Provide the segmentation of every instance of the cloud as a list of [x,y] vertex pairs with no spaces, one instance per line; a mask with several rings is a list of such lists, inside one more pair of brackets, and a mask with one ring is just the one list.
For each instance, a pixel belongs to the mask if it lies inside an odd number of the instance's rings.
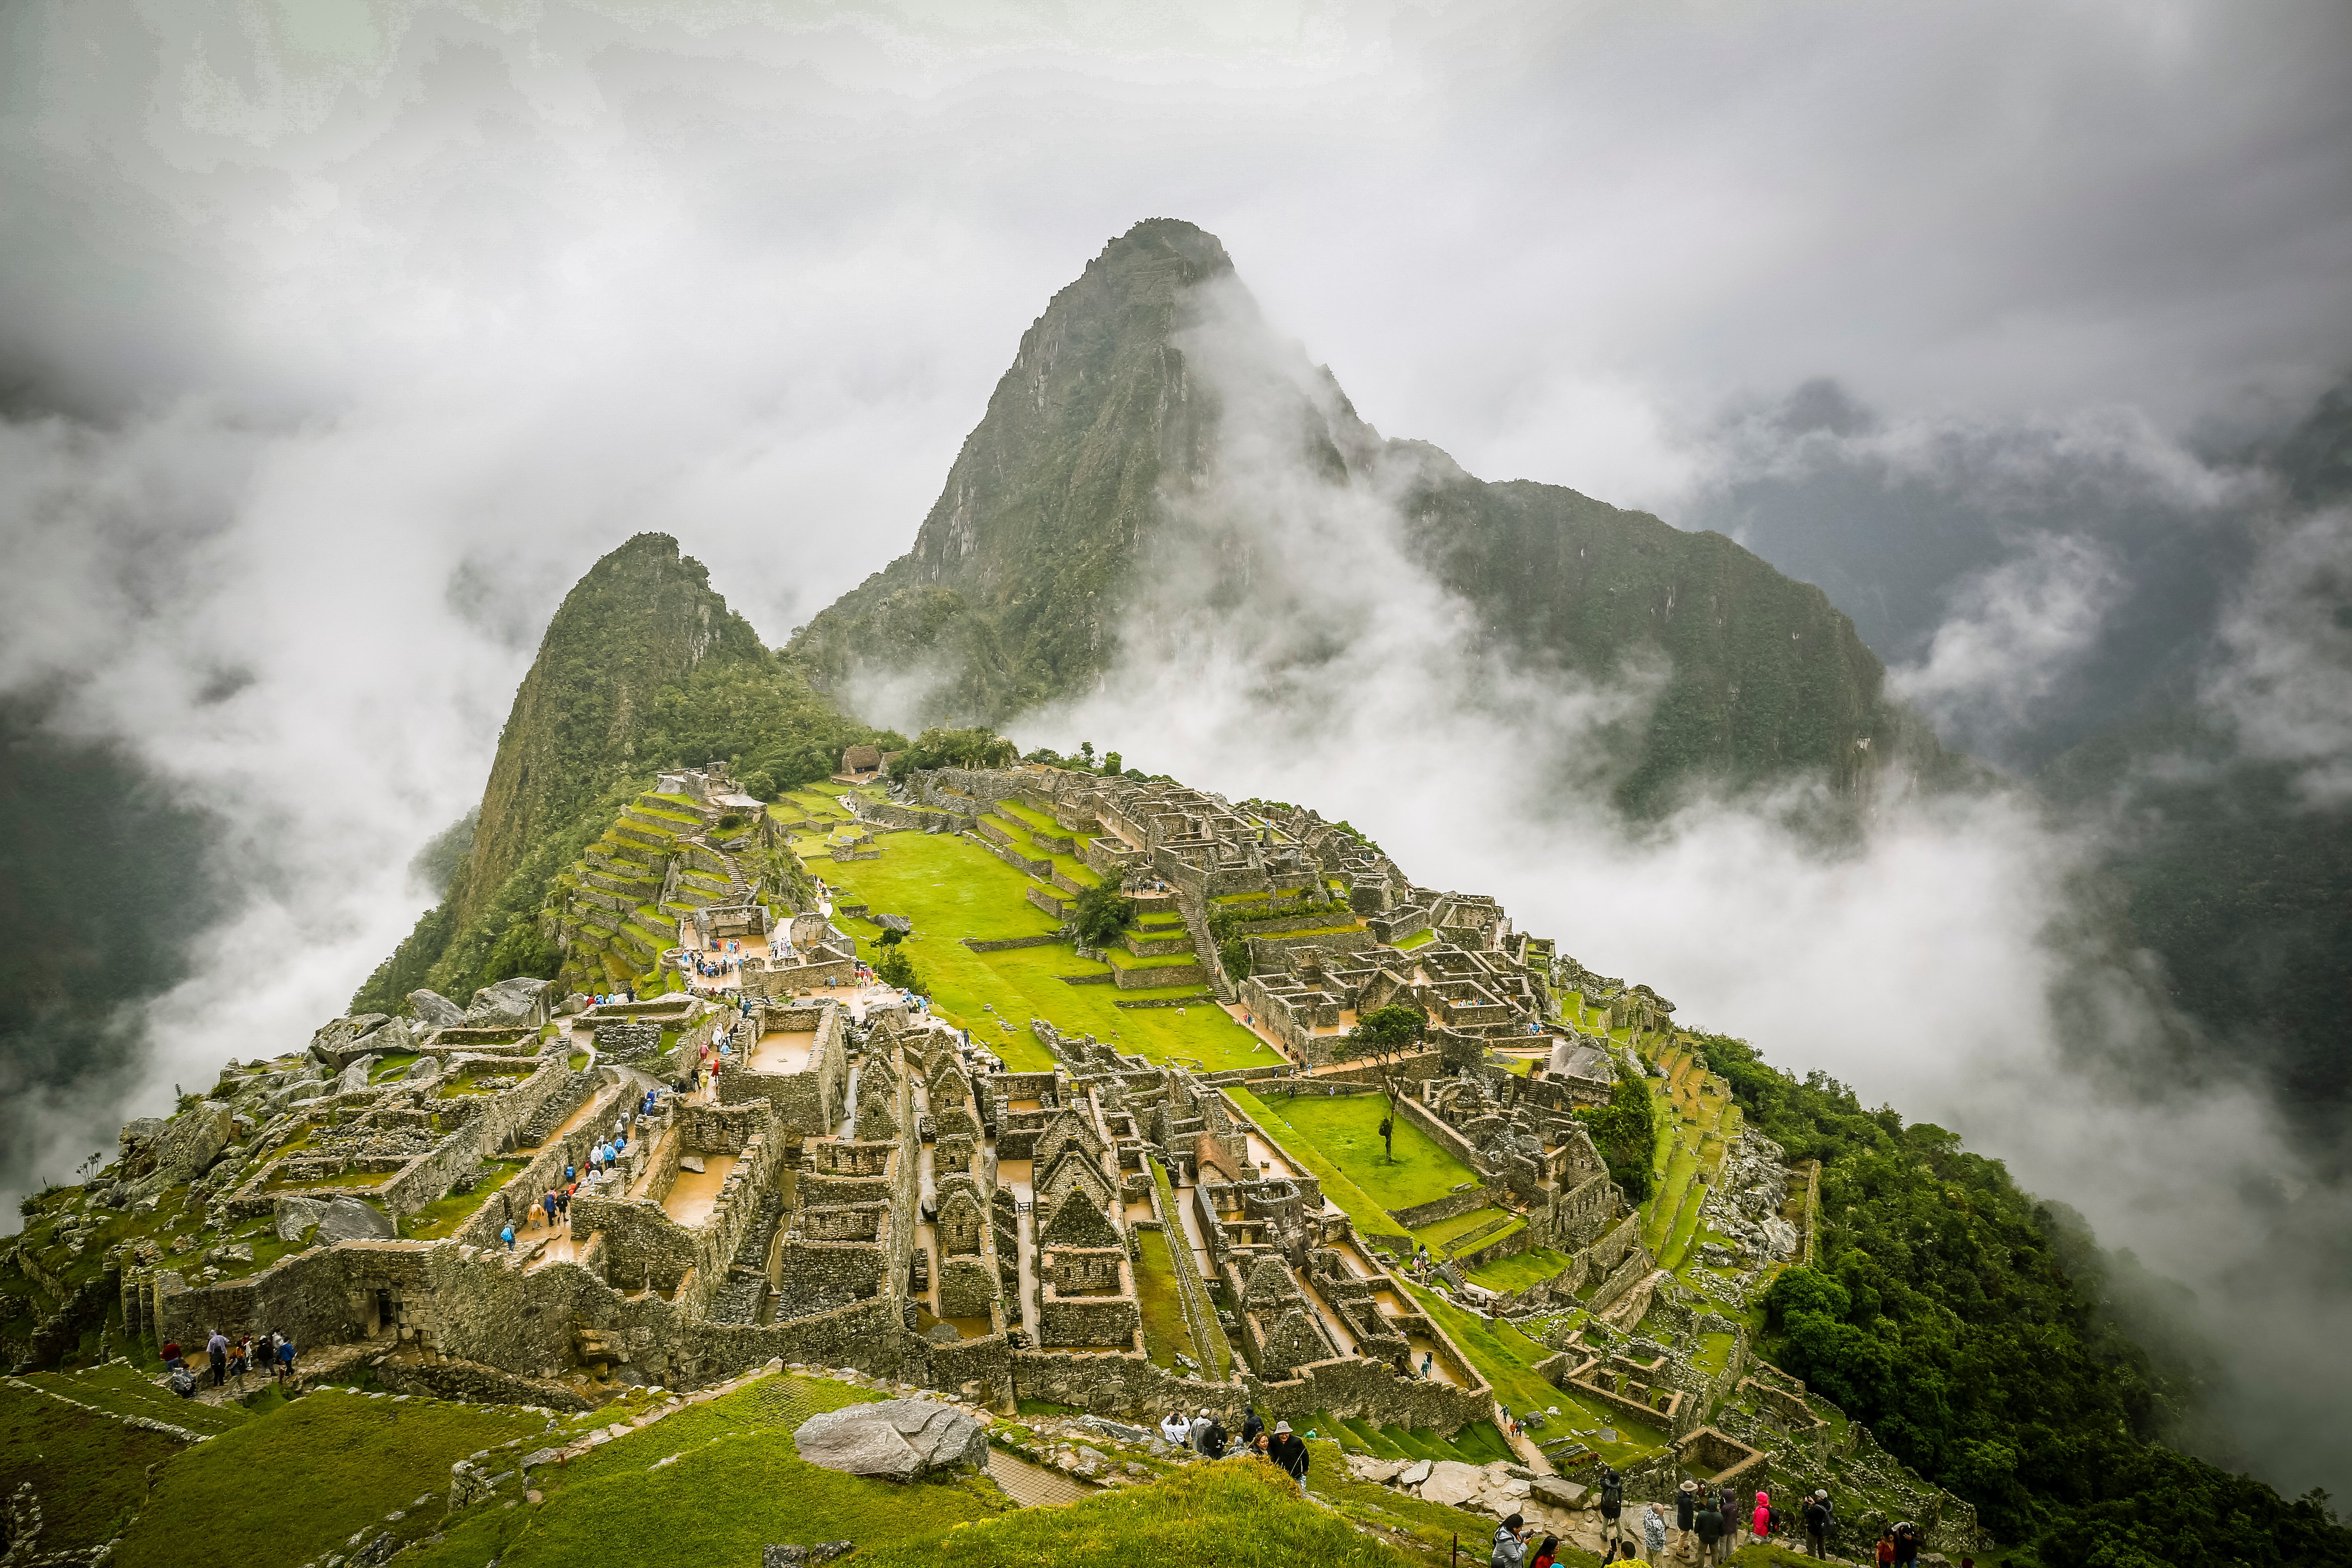
[[1967,579],[1953,591],[1952,615],[1936,628],[1923,662],[1889,670],[1890,688],[1899,699],[1923,710],[1948,738],[2026,728],[2076,658],[2092,646],[2122,584],[2121,572],[2108,552],[2080,538],[2041,536],[2000,565]]
[[2352,802],[2352,511],[2337,506],[2297,518],[2277,528],[2221,621],[2218,657],[2200,690],[2202,699],[2231,725],[2245,755],[2295,764],[2297,791],[2313,806],[2339,808]]

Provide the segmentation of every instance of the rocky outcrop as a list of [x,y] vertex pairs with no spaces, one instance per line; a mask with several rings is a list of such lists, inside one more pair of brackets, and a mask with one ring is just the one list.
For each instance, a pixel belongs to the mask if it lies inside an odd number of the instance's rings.
[[407,999],[413,1015],[421,1026],[433,1029],[458,1026],[466,1022],[466,1013],[450,1000],[429,989],[419,989],[410,993]]
[[906,1481],[941,1468],[985,1468],[989,1457],[986,1429],[970,1416],[943,1405],[919,1399],[893,1399],[852,1406],[812,1417],[794,1431],[793,1439],[803,1459],[824,1468]]
[[543,1016],[542,998],[550,984],[545,980],[517,976],[478,990],[463,1019],[471,1027],[499,1027],[536,1026]]

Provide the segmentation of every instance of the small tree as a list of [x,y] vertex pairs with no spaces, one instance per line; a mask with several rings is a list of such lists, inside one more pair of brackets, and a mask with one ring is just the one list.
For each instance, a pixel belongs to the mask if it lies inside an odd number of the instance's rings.
[[1079,756],[1084,766],[1090,769],[1094,766],[1095,750],[1090,741],[1082,741],[1079,749]]
[[1103,761],[1102,773],[1107,776],[1118,776],[1122,772],[1122,757],[1118,752],[1113,751],[1105,753]]
[[[928,984],[907,949],[898,943],[886,940],[873,964],[875,974],[885,983],[904,991],[919,994],[929,994]],[[885,937],[894,937],[898,933],[887,932]]]
[[1369,1060],[1376,1066],[1388,1108],[1380,1128],[1387,1159],[1394,1163],[1392,1142],[1398,1092],[1396,1074],[1406,1057],[1415,1053],[1426,1037],[1427,1019],[1421,1008],[1406,1004],[1392,1004],[1363,1015],[1337,1047],[1334,1055],[1343,1060]]
[[1098,948],[1108,945],[1133,920],[1134,903],[1123,896],[1116,885],[1105,881],[1080,892],[1073,908],[1072,921],[1075,933],[1083,945]]

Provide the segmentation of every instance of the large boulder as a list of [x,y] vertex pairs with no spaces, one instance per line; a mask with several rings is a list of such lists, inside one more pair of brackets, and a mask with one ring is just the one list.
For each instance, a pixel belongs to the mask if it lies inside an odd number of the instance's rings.
[[802,1459],[824,1468],[906,1481],[945,1468],[986,1468],[989,1451],[985,1427],[970,1416],[943,1405],[921,1399],[893,1399],[844,1408],[813,1416],[794,1431],[793,1439]]
[[438,1058],[428,1055],[422,1055],[410,1064],[402,1076],[405,1081],[417,1081],[435,1077],[441,1071],[442,1064]]
[[345,1240],[390,1239],[396,1234],[393,1223],[382,1211],[355,1198],[345,1196],[336,1198],[326,1204],[319,1220],[318,1240],[323,1244]]
[[470,1027],[503,1027],[538,1025],[544,1016],[542,998],[550,984],[544,980],[519,975],[477,991],[464,1021]]
[[388,1022],[388,1016],[381,1014],[365,1014],[333,1019],[315,1032],[310,1048],[311,1055],[323,1064],[338,1069],[362,1048],[358,1043]]
[[1487,1478],[1483,1468],[1454,1460],[1438,1460],[1432,1463],[1430,1473],[1422,1483],[1420,1494],[1424,1500],[1457,1507],[1469,1501],[1483,1490]]
[[354,1058],[344,1068],[337,1084],[337,1093],[354,1093],[368,1089],[371,1073],[380,1058],[371,1052]]
[[407,1000],[411,1013],[419,1025],[429,1029],[457,1026],[465,1023],[465,1013],[454,1002],[428,989],[419,989],[409,994]]
[[207,1167],[228,1142],[232,1130],[233,1111],[228,1102],[205,1100],[172,1119],[154,1138],[156,1185],[167,1186],[191,1179]]
[[273,1229],[280,1240],[298,1241],[310,1227],[320,1223],[329,1205],[327,1202],[301,1196],[282,1196],[276,1200]]

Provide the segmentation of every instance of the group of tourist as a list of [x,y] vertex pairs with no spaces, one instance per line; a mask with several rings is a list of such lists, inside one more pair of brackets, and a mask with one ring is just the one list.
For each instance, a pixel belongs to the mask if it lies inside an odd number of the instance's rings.
[[[211,1387],[224,1389],[232,1379],[240,1393],[257,1353],[265,1373],[274,1368],[277,1380],[282,1384],[292,1373],[296,1355],[291,1339],[273,1331],[257,1344],[249,1334],[232,1341],[216,1327],[208,1331],[205,1346],[206,1373]],[[199,1382],[177,1341],[167,1341],[161,1350],[168,1385],[180,1398],[194,1398]]]
[[[1685,1479],[1675,1495],[1671,1525],[1664,1503],[1652,1502],[1638,1515],[1639,1555],[1650,1564],[1663,1564],[1669,1559],[1706,1568],[1727,1562],[1744,1532],[1759,1544],[1781,1535],[1789,1521],[1763,1490],[1753,1492],[1753,1505],[1744,1508],[1732,1487],[1709,1488]],[[1603,1468],[1599,1497],[1603,1563],[1634,1560],[1638,1550],[1623,1521],[1624,1483],[1617,1470]],[[1829,1540],[1839,1525],[1827,1490],[1818,1489],[1804,1501],[1800,1515],[1809,1554],[1826,1558]],[[1925,1538],[1916,1526],[1906,1521],[1881,1533],[1875,1562],[1889,1568],[1909,1568],[1917,1561]],[[1524,1521],[1515,1515],[1498,1531],[1490,1561],[1494,1568],[1537,1568],[1544,1555],[1528,1556]],[[1556,1543],[1547,1538],[1543,1549],[1556,1551]]]
[[1279,1468],[1305,1492],[1310,1460],[1305,1443],[1285,1421],[1278,1421],[1269,1431],[1253,1405],[1247,1408],[1239,1444],[1235,1445],[1213,1410],[1203,1407],[1195,1417],[1187,1417],[1181,1410],[1173,1411],[1159,1424],[1163,1440],[1213,1460],[1234,1457],[1263,1458]]

